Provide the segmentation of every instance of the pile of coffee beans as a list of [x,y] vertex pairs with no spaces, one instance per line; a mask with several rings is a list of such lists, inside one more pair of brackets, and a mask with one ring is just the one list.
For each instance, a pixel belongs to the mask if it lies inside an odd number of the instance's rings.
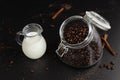
[[106,68],[108,70],[114,70],[114,65],[116,65],[112,62],[114,61],[110,61],[109,63],[99,65],[99,68],[103,69],[101,68]]
[[[98,41],[92,40],[88,45],[82,48],[78,48],[76,49],[72,48],[68,48],[68,52],[63,55],[64,56],[59,58],[65,63],[74,67],[78,68],[82,67],[86,67],[90,66],[94,64],[100,59],[101,55],[100,49],[99,49],[100,47],[98,43],[96,42]],[[78,20],[74,20],[67,24],[64,30],[64,38],[66,41],[67,42],[70,44],[77,44],[83,41],[84,41],[88,34],[89,30],[89,29],[86,23],[82,21]],[[61,49],[59,51],[60,55],[64,50],[64,49],[62,46]]]
[[[101,56],[101,55],[98,49],[98,44],[96,42],[92,41],[89,45],[83,48],[79,49],[75,49],[69,48],[68,52],[65,54],[64,55],[64,56],[60,58],[63,62],[67,64],[77,68],[84,67],[88,67],[96,63]],[[65,49],[61,50],[63,49],[61,47],[60,52],[61,52]]]
[[87,26],[87,24],[82,21],[78,20],[73,20],[75,21],[72,21],[68,24],[66,26],[64,30],[64,34],[63,32],[65,40],[69,43],[72,44],[76,44],[81,42],[85,39],[88,34],[88,30],[89,30]]

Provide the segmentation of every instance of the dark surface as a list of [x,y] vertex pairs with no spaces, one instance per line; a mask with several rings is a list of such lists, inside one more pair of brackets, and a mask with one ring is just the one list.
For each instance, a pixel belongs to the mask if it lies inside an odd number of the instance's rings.
[[[12,2],[12,1],[1,0],[0,3],[0,80],[120,80],[120,35],[119,37],[120,31],[120,2],[116,0],[94,0],[90,1],[86,0],[82,0],[76,1],[77,0],[72,1],[68,0],[61,1],[61,0],[58,1],[54,0],[42,1],[38,2],[32,1],[27,2],[21,1],[16,1]],[[66,65],[59,60],[55,52],[59,43],[59,28],[62,22],[68,17],[72,15],[78,14],[79,15],[83,15],[85,10],[92,10],[97,12],[103,16],[111,23],[112,29],[107,32],[109,35],[108,40],[110,43],[113,49],[117,51],[118,55],[114,56],[111,55],[109,51],[105,48],[104,50],[104,54],[102,59],[99,63],[92,67],[87,69],[76,69]],[[16,33],[21,30],[27,24],[32,22],[37,23],[43,26],[44,32],[42,33],[45,38],[47,42],[47,50],[44,56],[41,58],[37,60],[31,60],[26,57],[25,56],[22,51],[20,46],[15,42]],[[63,3],[68,3],[72,5],[72,9],[67,11],[62,12],[56,19],[57,20],[51,20],[52,13],[55,13],[60,7]],[[100,69],[98,66],[105,63],[105,64],[111,62],[109,61],[113,61],[115,65],[114,66],[114,70],[108,70],[105,68]],[[49,7],[49,3],[50,4],[54,5],[51,7]]]

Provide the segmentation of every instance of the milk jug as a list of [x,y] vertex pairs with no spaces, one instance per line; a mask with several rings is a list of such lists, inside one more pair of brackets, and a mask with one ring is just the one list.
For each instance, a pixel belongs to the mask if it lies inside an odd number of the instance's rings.
[[[23,52],[28,58],[33,59],[37,59],[43,56],[46,50],[46,42],[44,38],[41,33],[43,32],[43,31],[42,27],[38,24],[34,23],[29,23],[31,24],[28,24],[24,27],[22,31],[17,32],[17,35],[16,40],[18,44],[22,46],[22,50]],[[24,35],[23,42],[20,38],[21,34],[23,37]]]

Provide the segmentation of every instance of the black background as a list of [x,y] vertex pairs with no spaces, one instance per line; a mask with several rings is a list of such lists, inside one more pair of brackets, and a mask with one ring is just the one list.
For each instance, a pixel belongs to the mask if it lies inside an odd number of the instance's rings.
[[[119,0],[73,0],[75,1],[69,0],[53,0],[25,1],[13,1],[9,0],[9,1],[5,0],[1,0],[0,3],[0,80],[52,80],[119,80],[120,78],[120,49],[120,35],[119,37],[120,31],[120,4]],[[97,12],[104,17],[110,22],[112,29],[106,32],[99,30],[100,34],[101,35],[105,33],[109,34],[108,40],[114,50],[118,53],[116,56],[112,56],[106,47],[104,49],[104,53],[103,57],[99,63],[92,67],[87,69],[76,69],[69,66],[61,62],[58,58],[55,52],[59,43],[59,28],[62,22],[68,17],[74,15],[83,15],[86,10],[92,10]],[[16,34],[19,30],[20,32],[24,26],[29,23],[36,23],[40,24],[43,28],[45,32],[42,33],[45,38],[47,42],[47,50],[45,54],[42,58],[35,60],[28,59],[23,53],[20,46],[17,44],[15,38],[16,38]],[[63,11],[55,20],[50,19],[54,13],[61,8],[61,6],[66,3],[72,5],[72,9]],[[98,66],[101,64],[105,64],[111,62],[109,61],[113,61],[115,63],[114,68],[114,70],[108,70],[104,68],[100,69]],[[54,27],[52,26],[50,25],[54,25]],[[51,7],[49,6],[52,5]]]

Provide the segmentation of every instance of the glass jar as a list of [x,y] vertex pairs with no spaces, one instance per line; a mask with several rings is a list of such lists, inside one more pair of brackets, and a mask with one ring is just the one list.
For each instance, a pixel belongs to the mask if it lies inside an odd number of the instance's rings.
[[96,29],[96,27],[100,28],[104,30],[107,30],[111,28],[109,24],[105,19],[95,12],[91,11],[86,11],[86,13],[84,17],[76,15],[74,16],[72,16],[66,19],[62,24],[59,31],[61,41],[56,52],[60,60],[61,60],[65,63],[73,67],[78,68],[86,68],[92,66],[98,62],[102,57],[103,53],[103,49],[100,47],[102,46],[101,39]]

